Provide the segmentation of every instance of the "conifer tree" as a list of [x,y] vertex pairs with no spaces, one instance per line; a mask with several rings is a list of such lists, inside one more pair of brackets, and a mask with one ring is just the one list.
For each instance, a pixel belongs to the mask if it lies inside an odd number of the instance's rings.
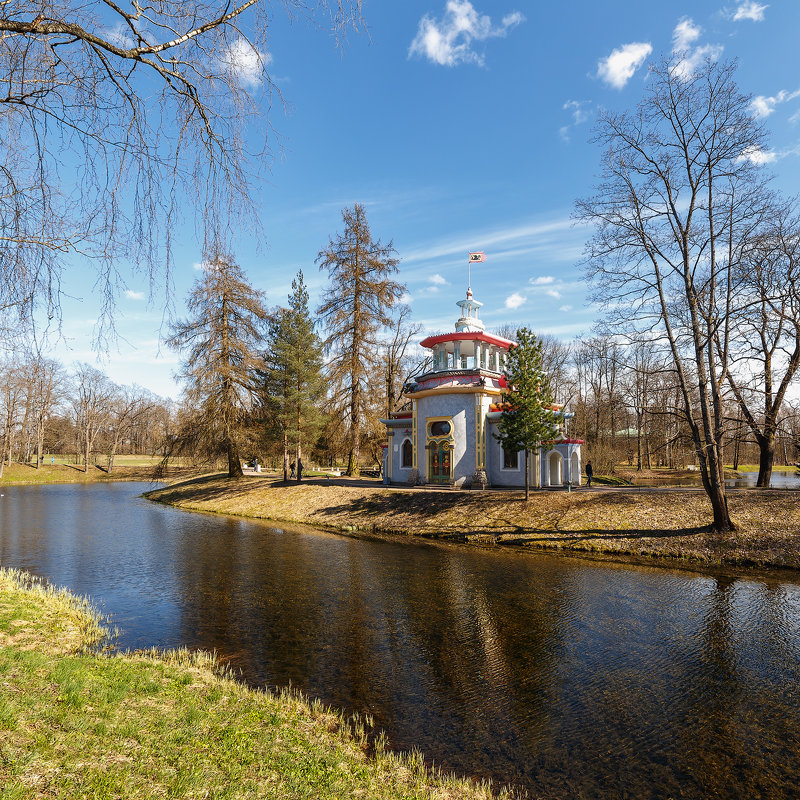
[[543,368],[541,343],[528,328],[520,328],[516,334],[517,345],[509,350],[504,371],[508,390],[503,397],[505,409],[498,426],[497,438],[505,450],[514,451],[525,450],[525,501],[529,500],[529,456],[531,451],[537,449],[543,441],[554,437],[559,432],[552,409],[553,401],[548,377]]
[[231,257],[218,252],[205,265],[202,275],[193,286],[187,303],[191,316],[175,324],[166,344],[186,353],[179,375],[187,385],[187,394],[192,410],[176,440],[176,451],[188,451],[210,457],[224,456],[227,460],[229,477],[241,477],[243,473],[239,449],[252,393],[255,387],[256,372],[263,364],[258,351],[267,314],[263,304],[263,293],[250,286],[242,270]]
[[309,297],[301,269],[293,282],[288,308],[279,308],[273,313],[269,327],[265,379],[266,394],[272,417],[282,437],[284,480],[287,480],[290,455],[298,463],[306,446],[315,439],[322,424],[320,406],[325,389],[322,373],[322,344],[315,330],[308,304]]
[[328,247],[320,252],[317,259],[321,269],[328,269],[331,286],[326,292],[318,312],[324,321],[328,335],[324,344],[331,356],[327,369],[332,387],[332,399],[347,421],[349,441],[347,475],[358,475],[361,439],[368,396],[377,389],[375,385],[381,373],[379,331],[392,323],[390,315],[392,307],[402,295],[405,287],[393,279],[398,263],[392,243],[386,245],[372,239],[364,207],[356,202],[352,209],[346,208],[341,212],[346,230],[335,239],[330,239]]

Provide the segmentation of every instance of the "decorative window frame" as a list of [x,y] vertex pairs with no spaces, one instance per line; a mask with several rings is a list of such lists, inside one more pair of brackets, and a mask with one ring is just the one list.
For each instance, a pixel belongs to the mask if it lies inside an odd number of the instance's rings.
[[522,461],[524,465],[524,458],[520,459],[520,455],[525,451],[516,451],[516,467],[505,467],[505,456],[506,450],[500,445],[500,452],[502,455],[502,459],[500,470],[504,472],[519,472],[525,468],[519,464]]
[[[399,469],[408,470],[412,469],[414,464],[414,450],[413,441],[411,436],[405,436],[401,442],[399,452],[400,456],[399,463]],[[406,466],[404,462],[404,449],[407,442],[410,449],[409,456],[410,454],[409,462]]]

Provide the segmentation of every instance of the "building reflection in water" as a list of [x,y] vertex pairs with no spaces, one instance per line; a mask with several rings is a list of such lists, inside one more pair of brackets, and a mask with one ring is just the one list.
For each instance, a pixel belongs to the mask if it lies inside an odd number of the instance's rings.
[[417,747],[444,769],[515,783],[550,798],[795,797],[800,760],[800,589],[796,582],[631,566],[403,541],[365,541],[313,531],[276,529],[257,523],[174,511],[130,498],[134,487],[7,487],[0,509],[0,558],[5,565],[23,567],[95,598],[123,629],[123,646],[188,646],[216,650],[253,685],[296,687],[342,709],[370,714],[397,748]]

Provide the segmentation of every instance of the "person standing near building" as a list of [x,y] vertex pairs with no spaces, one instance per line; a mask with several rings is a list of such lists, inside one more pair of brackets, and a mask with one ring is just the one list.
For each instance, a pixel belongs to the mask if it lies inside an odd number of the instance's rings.
[[593,474],[593,468],[591,462],[592,461],[588,461],[585,467],[585,471],[587,479],[587,487],[590,487],[591,485]]

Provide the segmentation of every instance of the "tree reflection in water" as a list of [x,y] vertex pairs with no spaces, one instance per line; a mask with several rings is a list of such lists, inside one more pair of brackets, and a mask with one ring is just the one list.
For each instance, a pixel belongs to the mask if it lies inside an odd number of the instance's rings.
[[258,523],[180,512],[131,498],[141,487],[123,486],[6,488],[0,511],[0,558],[5,565],[23,567],[97,599],[123,629],[124,646],[189,646],[217,650],[254,685],[293,686],[347,710],[371,714],[396,748],[418,747],[440,767],[520,785],[550,798],[795,797],[800,756],[800,587],[796,582],[651,568],[402,541],[366,541],[314,531],[275,529]]

